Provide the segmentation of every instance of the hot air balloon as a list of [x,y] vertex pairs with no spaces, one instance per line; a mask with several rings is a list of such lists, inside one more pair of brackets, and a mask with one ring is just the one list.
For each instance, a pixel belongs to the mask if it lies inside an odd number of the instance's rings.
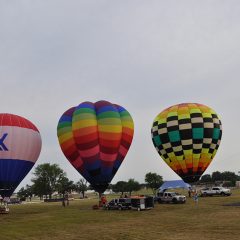
[[2,113],[0,116],[0,194],[3,198],[6,197],[10,197],[19,184],[29,172],[38,158],[41,150],[41,137],[39,132],[35,125],[28,120],[22,117],[12,114]]
[[60,118],[57,129],[57,133],[60,146],[64,154],[69,161],[82,176],[90,183],[94,190],[98,192],[100,196],[106,189],[122,163],[130,147],[132,141],[134,130],[134,125],[131,116],[127,110],[120,106],[106,101],[99,101],[95,103],[89,102],[84,102],[75,107],[73,107],[66,111]]
[[184,103],[169,107],[160,113],[154,120],[151,131],[153,144],[161,157],[185,182],[190,183],[197,182],[203,173],[207,168],[213,159],[219,147],[222,134],[222,124],[216,112],[212,109],[204,105],[196,103]]

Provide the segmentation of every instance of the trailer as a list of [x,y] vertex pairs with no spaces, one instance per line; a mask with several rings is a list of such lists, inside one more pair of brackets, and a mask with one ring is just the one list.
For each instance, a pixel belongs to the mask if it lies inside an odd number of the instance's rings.
[[144,210],[148,210],[154,208],[154,198],[151,196],[132,196],[131,199],[131,205],[132,209],[138,210],[139,211]]

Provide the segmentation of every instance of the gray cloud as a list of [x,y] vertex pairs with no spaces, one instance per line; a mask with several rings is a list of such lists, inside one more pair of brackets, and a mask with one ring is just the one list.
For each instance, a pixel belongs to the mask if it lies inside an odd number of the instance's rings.
[[[2,103],[0,107],[0,112],[10,112],[24,116],[33,121],[40,129],[43,140],[43,148],[38,164],[49,161],[59,163],[68,173],[69,177],[75,180],[79,177],[78,173],[71,167],[61,152],[56,138],[56,125],[61,114],[70,107],[86,100],[95,101],[104,99],[121,104],[131,112],[135,122],[135,136],[131,149],[113,181],[133,177],[142,182],[147,171],[156,171],[167,179],[178,178],[159,157],[152,144],[150,134],[151,125],[155,116],[166,107],[181,102],[199,102],[208,105],[216,110],[222,118],[223,126],[223,140],[218,153],[207,171],[224,170],[238,171],[240,167],[238,161],[238,146],[239,134],[238,121],[240,117],[238,104],[240,100],[239,92],[240,32],[239,26],[240,16],[240,3],[236,1],[99,1],[27,1],[0,1],[0,71]],[[30,173],[22,184],[27,183],[31,177]]]

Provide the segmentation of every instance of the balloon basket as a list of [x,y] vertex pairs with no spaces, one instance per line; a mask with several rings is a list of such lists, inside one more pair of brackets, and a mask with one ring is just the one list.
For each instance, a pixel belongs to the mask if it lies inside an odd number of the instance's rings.
[[9,208],[6,206],[0,206],[0,214],[8,214],[9,212]]

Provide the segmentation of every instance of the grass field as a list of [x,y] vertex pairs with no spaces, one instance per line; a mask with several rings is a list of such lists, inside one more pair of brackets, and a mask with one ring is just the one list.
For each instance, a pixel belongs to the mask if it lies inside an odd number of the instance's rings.
[[234,190],[232,196],[228,197],[213,197],[199,198],[199,202],[197,206],[193,200],[188,198],[186,204],[177,205],[171,204],[156,204],[154,209],[147,211],[120,211],[92,210],[92,205],[97,204],[97,199],[93,199],[75,200],[70,202],[70,206],[63,208],[60,203],[33,203],[10,206],[11,212],[7,215],[0,215],[0,240],[22,240],[26,239],[31,240],[47,239],[56,240],[90,239],[113,240],[143,239],[180,240],[200,239],[209,240],[222,240],[227,239],[236,240],[240,240],[240,207],[224,206],[222,204],[229,203],[240,202],[240,191]]

